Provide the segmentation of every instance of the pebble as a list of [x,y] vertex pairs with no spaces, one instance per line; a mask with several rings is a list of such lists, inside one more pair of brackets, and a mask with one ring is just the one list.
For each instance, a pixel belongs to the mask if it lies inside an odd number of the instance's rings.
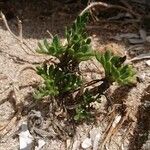
[[80,141],[78,140],[76,140],[73,144],[72,150],[79,150],[80,145]]
[[138,78],[139,82],[144,82],[146,77],[146,74],[144,73],[140,74],[139,74]]
[[149,67],[150,65],[150,60],[147,60],[146,63]]
[[93,128],[90,132],[90,137],[92,141],[94,141],[96,136],[100,133],[100,130],[97,128]]
[[92,142],[91,138],[86,138],[82,143],[81,145],[83,149],[86,149],[92,146]]
[[90,138],[92,139],[93,145],[93,150],[98,150],[99,142],[101,138],[100,129],[98,128],[93,128],[90,132]]
[[150,36],[147,36],[146,39],[147,42],[150,42]]

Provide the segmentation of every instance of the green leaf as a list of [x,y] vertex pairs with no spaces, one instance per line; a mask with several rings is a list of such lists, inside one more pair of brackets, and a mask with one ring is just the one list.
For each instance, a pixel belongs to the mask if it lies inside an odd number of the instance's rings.
[[105,70],[106,68],[106,61],[104,55],[102,53],[101,60],[100,61],[104,68]]
[[90,44],[91,42],[91,38],[87,38],[89,39],[86,39],[86,44]]
[[55,47],[59,47],[60,42],[57,35],[56,34],[53,38],[52,46],[53,44]]
[[119,78],[120,74],[116,67],[114,66],[111,67],[111,72],[114,79],[114,80],[118,78]]
[[52,46],[49,48],[49,54],[53,56],[55,56],[56,52],[56,48]]
[[47,39],[43,39],[45,40],[43,42],[47,50],[49,50],[50,47],[48,42]]
[[80,116],[78,114],[74,116],[74,120],[76,121],[80,120]]
[[100,62],[101,62],[101,54],[97,52],[95,54],[96,59]]
[[83,45],[80,50],[80,51],[84,53],[88,53],[89,51],[89,46],[87,45]]
[[47,49],[39,42],[38,41],[38,45],[39,49],[35,50],[39,53],[48,53]]
[[105,66],[106,76],[109,75],[110,75],[111,71],[111,63],[109,61],[105,63]]
[[119,63],[119,58],[121,57],[117,56],[113,56],[111,59],[111,63],[115,66]]
[[119,68],[120,74],[121,75],[125,73],[128,68],[128,65],[124,65],[126,66],[123,66]]
[[76,59],[80,60],[81,61],[85,61],[90,59],[95,55],[93,53],[89,52],[86,53],[80,52],[76,54]]
[[107,51],[104,53],[105,61],[109,61],[111,57],[111,52],[109,51]]

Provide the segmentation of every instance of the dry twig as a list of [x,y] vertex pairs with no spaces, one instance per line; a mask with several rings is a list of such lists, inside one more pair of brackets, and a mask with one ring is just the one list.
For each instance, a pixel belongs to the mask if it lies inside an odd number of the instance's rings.
[[121,119],[121,115],[117,114],[112,120],[109,125],[109,127],[108,132],[105,132],[104,140],[103,141],[101,145],[101,150],[103,150],[105,145],[107,142],[108,141],[109,141],[112,135],[114,130],[115,130]]
[[[24,40],[23,42],[22,35],[22,27],[21,23],[19,23],[20,33],[20,37],[17,37],[10,29],[5,16],[1,11],[1,16],[4,23],[6,27],[9,32],[16,40],[20,42],[19,45],[21,42],[21,47],[23,48],[26,53],[28,53],[24,47],[23,47],[24,44],[26,47],[27,48],[33,53],[35,53],[33,51],[28,45]],[[23,44],[23,45],[22,45],[22,44]]]
[[120,9],[128,12],[134,16],[139,20],[141,20],[141,15],[128,8],[122,6],[109,4],[102,2],[93,2],[87,6],[87,7],[79,14],[82,15],[86,12],[93,7],[98,6],[103,6],[109,8]]
[[22,28],[22,22],[18,17],[18,24],[19,32],[20,42],[23,43],[23,39]]
[[[112,113],[111,111],[111,115],[113,112],[113,116],[115,117],[111,117],[112,119],[109,124],[104,134],[104,138],[102,143],[101,146],[101,150],[103,150],[107,142],[111,140],[116,134],[118,130],[122,127],[123,123],[129,119],[129,118],[133,119],[130,117],[130,115],[132,112],[131,113],[131,108],[126,108],[125,112],[126,112],[124,116],[118,115],[118,114],[116,115],[114,111],[115,111],[114,108]],[[127,131],[128,133],[123,136],[122,143],[129,132],[132,126],[133,123],[130,123],[129,128],[128,130],[127,128]]]

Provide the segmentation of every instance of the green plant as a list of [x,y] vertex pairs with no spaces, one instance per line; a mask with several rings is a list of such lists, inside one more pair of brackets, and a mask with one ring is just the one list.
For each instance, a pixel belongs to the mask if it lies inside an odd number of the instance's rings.
[[[58,60],[54,63],[51,63],[51,61],[45,62],[39,67],[37,67],[37,73],[43,78],[44,82],[35,93],[35,98],[39,99],[47,97],[52,97],[62,103],[65,104],[68,99],[71,104],[75,106],[72,110],[74,116],[74,120],[81,121],[89,118],[90,114],[90,103],[96,101],[110,86],[113,82],[117,82],[120,84],[130,84],[133,82],[135,73],[132,68],[132,67],[128,65],[124,65],[125,57],[121,57],[113,55],[109,50],[104,53],[94,53],[91,49],[90,42],[91,44],[91,39],[87,35],[85,30],[85,26],[89,17],[87,12],[81,16],[78,16],[76,20],[70,28],[66,28],[65,37],[66,35],[66,43],[63,45],[57,35],[53,37],[51,44],[45,39],[43,42],[38,44],[39,48],[38,47],[37,52],[46,54],[54,57]],[[97,81],[103,81],[96,86],[92,88],[88,88],[85,84],[81,74],[80,75],[79,66],[80,62],[89,60],[93,57],[96,57],[97,59],[102,65],[105,71],[105,77]],[[92,84],[86,83],[88,85]]]
[[106,80],[108,80],[110,82],[116,82],[123,85],[127,85],[132,84],[135,80],[135,72],[132,67],[133,66],[125,65],[123,64],[126,59],[126,57],[121,57],[113,55],[113,53],[112,53],[108,50],[104,53],[96,53],[96,57],[97,59],[102,65],[105,71],[105,76]]
[[66,29],[66,35],[67,43],[64,45],[61,44],[60,40],[57,35],[53,37],[52,42],[50,43],[45,39],[42,43],[38,43],[39,48],[37,50],[38,53],[42,53],[47,54],[53,56],[58,59],[58,63],[51,65],[44,64],[43,66],[37,68],[37,72],[44,80],[44,85],[41,87],[39,89],[36,93],[36,98],[41,98],[45,96],[55,96],[62,97],[66,92],[74,90],[80,86],[82,82],[80,77],[79,74],[78,68],[81,61],[90,60],[93,55],[90,45],[91,40],[87,36],[85,30],[85,25],[88,20],[88,15],[87,13],[82,16],[79,16],[70,29]]
[[37,49],[37,52],[47,54],[55,57],[59,59],[61,64],[62,63],[63,63],[63,67],[74,64],[75,62],[77,67],[81,61],[85,61],[88,60],[94,56],[93,52],[91,50],[91,45],[90,47],[91,39],[87,37],[87,33],[85,31],[85,26],[88,20],[88,13],[86,13],[83,15],[78,17],[71,27],[70,29],[66,29],[65,35],[67,40],[66,44],[63,46],[60,41],[57,35],[53,37],[52,43],[48,43],[47,39],[46,41],[45,39],[43,43],[44,44],[38,43],[39,49]]
[[67,92],[68,91],[76,89],[81,83],[80,77],[72,73],[66,73],[61,70],[60,71],[58,67],[54,68],[54,66],[53,65],[47,66],[49,65],[45,64],[41,67],[39,67],[37,68],[37,72],[44,80],[44,85],[37,91],[36,92],[36,98],[40,99],[41,98],[45,96],[55,96],[62,95],[62,94]]
[[91,117],[89,110],[89,104],[94,101],[95,101],[95,99],[91,93],[90,94],[89,90],[86,89],[82,96],[78,99],[80,99],[80,104],[76,107],[75,112],[76,110],[76,115],[74,116],[74,120],[79,121],[87,119],[89,119],[90,115]]

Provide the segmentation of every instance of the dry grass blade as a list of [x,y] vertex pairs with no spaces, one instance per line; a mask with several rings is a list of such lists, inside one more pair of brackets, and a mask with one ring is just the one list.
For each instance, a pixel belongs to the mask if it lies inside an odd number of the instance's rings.
[[105,136],[103,141],[101,145],[101,150],[103,150],[105,145],[108,141],[110,141],[111,136],[113,135],[114,131],[117,127],[120,122],[121,118],[122,119],[120,115],[117,114],[114,118],[112,122],[111,120],[111,123],[109,125],[110,127],[106,135]]
[[0,133],[1,137],[5,136],[11,129],[12,131],[12,127],[17,124],[16,123],[16,122],[18,118],[17,119],[17,115],[14,115],[14,117],[12,117],[12,119],[5,124],[5,125],[0,128]]

